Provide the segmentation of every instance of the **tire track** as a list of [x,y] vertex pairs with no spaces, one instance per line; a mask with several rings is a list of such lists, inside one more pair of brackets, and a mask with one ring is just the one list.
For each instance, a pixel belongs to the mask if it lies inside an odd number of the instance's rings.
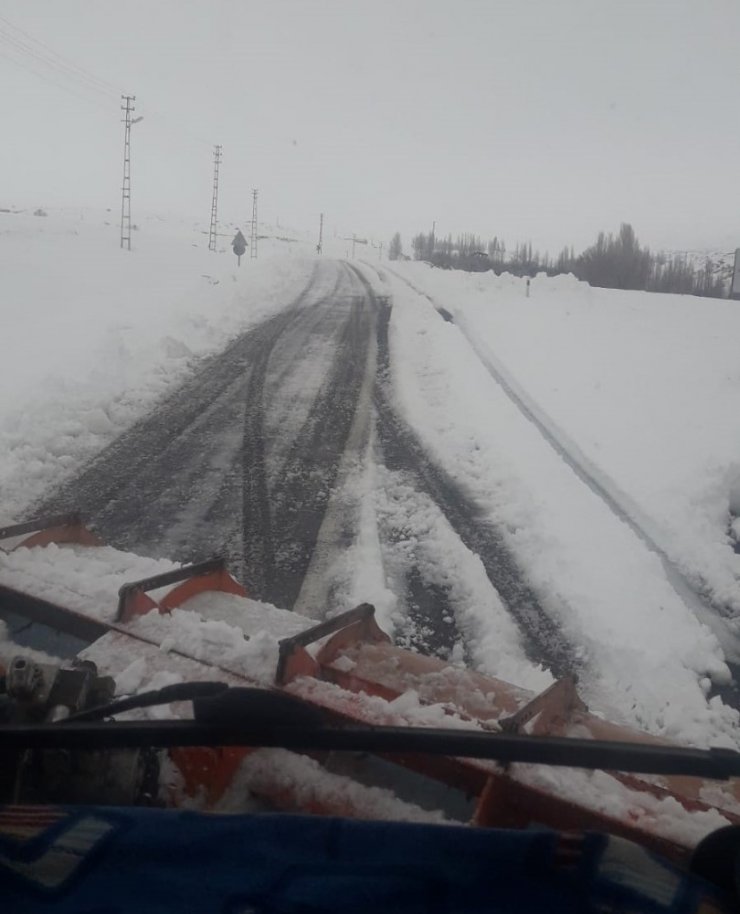
[[268,502],[266,488],[262,494],[271,517],[269,524],[249,522],[245,512],[245,542],[254,543],[257,552],[264,551],[271,557],[262,586],[262,598],[288,608],[294,606],[309,567],[320,529],[327,511],[356,412],[360,391],[366,370],[365,361],[374,319],[368,300],[353,297],[347,317],[339,333],[333,360],[309,413],[287,455]]
[[311,299],[318,274],[315,270],[306,288],[288,308],[232,341],[223,352],[208,358],[191,378],[154,410],[105,448],[83,471],[37,507],[38,514],[77,509],[87,516],[106,541],[119,548],[186,561],[222,550],[231,557],[237,552],[241,518],[234,514],[242,474],[232,472],[242,447],[241,425],[244,399],[253,365],[297,317]]
[[[184,561],[221,551],[255,597],[292,609],[306,580],[348,450],[367,446],[367,436],[349,436],[358,426],[358,408],[373,415],[385,467],[401,474],[436,504],[467,548],[481,556],[489,578],[527,635],[531,659],[548,664],[557,673],[573,668],[572,657],[525,584],[498,536],[473,503],[426,455],[419,441],[393,410],[388,392],[389,357],[388,336],[389,305],[379,302],[360,270],[342,264],[329,294],[315,292],[316,273],[302,295],[288,308],[232,342],[221,355],[212,357],[155,411],[106,448],[84,471],[41,507],[44,511],[76,509],[86,514],[105,539],[120,548]],[[426,579],[421,556],[402,569],[413,646],[447,655],[460,638],[447,586]],[[400,541],[404,531],[390,529],[388,539]],[[295,395],[302,381],[310,381],[302,398]],[[327,363],[315,365],[318,353]],[[343,515],[342,527],[353,526]]]
[[725,607],[714,600],[706,587],[698,586],[663,547],[650,530],[652,524],[636,503],[588,458],[581,450],[527,394],[490,351],[481,346],[479,341],[430,295],[395,270],[391,270],[392,275],[428,301],[444,320],[455,324],[468,342],[476,356],[489,374],[526,420],[533,424],[546,442],[589,490],[659,559],[668,582],[678,597],[691,612],[715,634],[721,646],[733,680],[730,686],[713,685],[712,691],[733,707],[740,709],[740,637],[734,624],[735,620]]
[[[378,367],[375,402],[378,418],[378,436],[388,469],[402,472],[412,479],[417,489],[425,493],[435,502],[466,547],[480,557],[489,579],[520,628],[524,648],[531,662],[546,664],[557,677],[578,671],[580,664],[574,648],[542,607],[500,533],[470,496],[429,458],[417,436],[396,413],[390,397],[390,360],[388,333],[391,308],[388,304],[379,306],[378,329]],[[442,624],[450,609],[439,588],[426,586],[424,593],[412,584],[415,600],[422,615],[429,613],[441,645],[450,638],[449,627]],[[358,274],[370,298],[378,302],[369,282],[358,269]]]
[[[342,265],[331,265],[336,274],[331,292],[316,295],[317,267],[309,285],[291,306],[233,341],[222,353],[207,360],[195,374],[154,411],[113,442],[77,476],[39,506],[39,512],[81,510],[106,541],[122,549],[187,561],[220,552],[256,597],[292,608],[308,569],[346,447],[367,365],[367,352],[376,320],[368,298],[356,294],[356,278]],[[303,396],[296,405],[295,387],[302,384]]]

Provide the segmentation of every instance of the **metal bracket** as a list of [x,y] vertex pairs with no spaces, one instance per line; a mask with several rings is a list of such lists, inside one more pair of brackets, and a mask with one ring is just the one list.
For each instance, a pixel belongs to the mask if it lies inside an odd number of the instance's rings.
[[[196,594],[208,590],[231,593],[240,596],[246,596],[246,590],[226,570],[225,561],[221,556],[137,581],[124,584],[119,590],[119,599],[116,617],[116,622],[126,622],[136,615],[140,615],[156,608],[164,614]],[[149,596],[147,592],[168,586],[174,584],[183,584],[175,588],[158,602]]]
[[503,731],[511,733],[521,733],[527,723],[540,714],[536,727],[537,734],[552,732],[554,722],[565,722],[573,711],[586,711],[587,707],[576,691],[576,677],[569,675],[557,681],[513,714],[507,717],[499,719],[499,725]]
[[305,650],[308,645],[316,642],[327,636],[341,631],[353,625],[359,625],[376,641],[378,636],[387,637],[378,627],[374,620],[375,607],[371,604],[363,603],[332,618],[295,635],[281,640],[279,644],[279,655],[275,680],[277,685],[284,685],[297,675],[317,673],[319,665]]

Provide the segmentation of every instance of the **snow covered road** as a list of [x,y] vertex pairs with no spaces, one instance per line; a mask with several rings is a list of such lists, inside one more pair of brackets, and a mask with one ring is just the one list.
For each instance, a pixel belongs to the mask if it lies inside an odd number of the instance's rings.
[[[544,667],[559,676],[578,668],[578,657],[542,607],[494,525],[460,486],[429,459],[415,434],[396,412],[387,332],[393,308],[387,298],[377,296],[361,271],[342,262],[318,262],[308,286],[294,302],[232,342],[224,352],[208,360],[181,388],[109,446],[91,464],[38,507],[40,514],[80,509],[108,543],[135,553],[186,561],[222,553],[256,598],[316,617],[347,607],[347,588],[359,590],[361,575],[347,564],[347,551],[367,537],[369,524],[376,539],[377,572],[392,595],[386,622],[400,641],[415,648],[480,663],[480,644],[499,639],[518,662],[529,660],[535,681],[550,681]],[[375,480],[369,518],[357,496],[369,473]],[[485,667],[501,671],[488,648]]]
[[[124,300],[94,319],[101,332],[83,352],[76,337],[60,338],[53,382],[41,374],[17,406],[8,400],[0,410],[0,489],[7,522],[42,510],[81,509],[111,544],[146,555],[182,561],[224,552],[253,595],[317,619],[364,601],[375,603],[381,624],[399,642],[538,691],[564,672],[578,673],[580,693],[595,712],[682,742],[739,744],[738,723],[737,689],[730,675],[731,641],[710,628],[677,588],[671,565],[693,589],[724,608],[725,635],[733,636],[740,591],[740,560],[726,532],[737,510],[740,447],[730,342],[738,318],[725,302],[712,305],[715,328],[702,339],[708,354],[693,365],[664,352],[665,380],[648,359],[658,334],[665,342],[663,312],[700,336],[706,301],[593,290],[568,278],[533,280],[531,300],[518,279],[431,270],[420,264],[383,265],[292,257],[276,247],[276,258],[239,274],[219,256],[188,268],[200,282],[164,314]],[[718,424],[690,438],[659,400],[688,370],[697,381],[680,394],[696,413],[710,403]],[[158,302],[152,283],[162,266],[130,260],[120,278]],[[72,259],[81,241],[64,240],[69,288],[82,267]],[[626,341],[619,360],[609,353],[612,338]]]
[[[234,571],[249,581],[254,593],[284,604],[288,587],[277,593],[278,579],[284,583],[291,557],[298,563],[293,575],[301,574],[295,550],[306,530],[295,531],[287,546],[280,543],[291,535],[285,505],[305,508],[309,496],[328,498],[332,478],[304,480],[309,467],[330,475],[343,445],[340,431],[337,442],[320,441],[325,449],[320,458],[305,436],[320,433],[337,404],[324,402],[328,396],[353,396],[332,378],[331,363],[352,304],[348,273],[334,264],[318,264],[308,285],[297,299],[233,341],[226,350],[209,359],[159,406],[106,448],[87,468],[41,506],[42,511],[66,510],[75,505],[87,515],[108,541],[123,549],[185,561],[215,553],[227,554]],[[305,493],[296,505],[290,489],[298,484]],[[303,517],[304,529],[311,519]]]

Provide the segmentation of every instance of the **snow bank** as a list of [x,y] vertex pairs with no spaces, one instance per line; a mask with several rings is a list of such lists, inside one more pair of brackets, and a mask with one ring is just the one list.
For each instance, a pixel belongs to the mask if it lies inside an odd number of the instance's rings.
[[[456,480],[467,486],[495,520],[546,607],[572,643],[579,646],[583,668],[580,688],[589,704],[599,713],[683,742],[737,744],[739,716],[717,699],[707,702],[708,680],[727,681],[728,672],[719,642],[684,603],[666,577],[662,563],[618,516],[580,479],[492,378],[459,326],[443,320],[426,299],[391,274],[394,305],[391,321],[393,377],[400,409],[433,454]],[[506,346],[514,331],[504,325],[517,306],[529,317],[512,318],[512,326],[528,326],[549,308],[565,309],[574,294],[586,311],[597,292],[568,277],[532,283],[532,298],[525,299],[523,282],[516,278],[454,274],[408,264],[398,268],[454,315],[476,315],[475,332],[504,359],[516,350],[507,367],[523,385],[531,375],[545,377],[539,361],[549,363],[551,382],[557,384],[554,363],[569,377],[572,363],[585,360],[583,330],[558,335],[549,320],[550,333],[513,351]],[[571,408],[588,425],[583,396]],[[556,359],[547,351],[550,338],[562,345]],[[494,325],[487,312],[495,313],[500,300],[502,313]],[[472,284],[482,284],[488,297],[483,307],[481,290]]]
[[299,256],[286,256],[286,245],[273,241],[262,243],[258,261],[243,260],[239,269],[224,237],[218,253],[209,252],[203,230],[185,222],[153,216],[142,220],[131,252],[119,250],[117,221],[110,212],[51,210],[43,221],[25,213],[0,213],[0,272],[4,278],[0,317],[3,327],[3,357],[0,367],[0,523],[19,518],[47,487],[56,483],[137,420],[191,371],[199,358],[223,348],[229,340],[295,298],[311,276],[312,262]]
[[525,281],[508,275],[453,273],[430,269],[421,264],[403,264],[403,274],[450,309],[467,335],[482,339],[532,399],[622,495],[627,506],[638,511],[661,546],[714,601],[740,614],[740,555],[734,552],[728,531],[740,501],[740,366],[736,344],[740,334],[740,308],[735,301],[592,288],[570,276],[534,278],[527,298]]

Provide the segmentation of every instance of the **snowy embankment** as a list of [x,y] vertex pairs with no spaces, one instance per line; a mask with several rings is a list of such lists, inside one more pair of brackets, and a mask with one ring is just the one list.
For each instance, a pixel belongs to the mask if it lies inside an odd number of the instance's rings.
[[311,251],[307,245],[262,241],[258,261],[243,258],[240,269],[227,246],[233,230],[225,228],[218,255],[207,250],[207,231],[175,219],[154,217],[142,219],[130,252],[120,250],[116,213],[52,209],[47,216],[33,216],[28,212],[0,212],[0,315],[3,355],[0,372],[0,524],[19,519],[45,489],[75,469],[143,415],[190,371],[195,360],[222,349],[227,341],[295,298],[309,281],[313,263],[299,255]]
[[527,299],[523,280],[476,273],[463,278],[409,265],[413,280],[429,287],[456,316],[466,334],[484,340],[501,364],[511,371],[521,386],[626,499],[641,514],[651,534],[693,580],[708,591],[714,602],[740,613],[740,559],[731,548],[728,525],[740,512],[740,361],[736,342],[740,337],[740,307],[733,301],[597,289],[568,277],[534,279]]
[[[676,562],[693,553],[680,567],[697,577],[700,571],[730,606],[740,598],[740,562],[727,537],[728,513],[740,459],[740,377],[731,356],[740,328],[740,311],[734,303],[593,289],[568,278],[533,281],[529,299],[522,280],[485,274],[448,273],[417,264],[399,264],[386,277],[393,294],[392,341],[397,393],[404,413],[437,458],[494,516],[546,607],[580,651],[584,666],[581,688],[593,709],[674,739],[693,742],[737,740],[737,715],[716,698],[706,700],[712,682],[726,680],[725,651],[672,582],[660,557],[563,456],[569,447],[586,455],[606,482],[624,493],[626,506],[651,523],[662,546]],[[507,392],[491,371],[492,361],[505,368],[532,406],[560,434],[566,448],[558,449]],[[402,276],[452,315],[454,323],[442,319],[427,297],[418,294]]]

